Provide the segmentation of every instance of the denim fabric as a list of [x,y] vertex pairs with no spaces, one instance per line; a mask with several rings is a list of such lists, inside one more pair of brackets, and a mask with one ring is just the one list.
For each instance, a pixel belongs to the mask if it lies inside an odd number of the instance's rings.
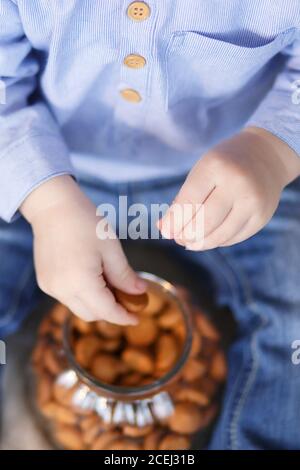
[[[277,212],[266,228],[250,239],[236,246],[198,253],[189,252],[178,247],[177,251],[187,260],[191,259],[199,268],[207,270],[213,280],[216,294],[216,302],[230,306],[238,323],[238,336],[228,352],[229,366],[229,375],[224,398],[223,409],[210,443],[210,449],[300,449],[299,423],[300,419],[300,366],[293,365],[291,359],[293,341],[300,338],[300,300],[299,277],[300,255],[299,245],[300,235],[300,178],[285,189]],[[18,327],[24,317],[32,308],[37,298],[37,291],[33,273],[31,250],[32,241],[30,229],[22,218],[12,224],[0,224],[0,338],[4,338]],[[152,203],[171,202],[178,190],[181,181],[168,180],[162,185],[156,184],[132,185],[102,185],[95,181],[81,182],[83,188],[95,204],[106,203],[117,205],[119,195],[129,195],[128,203],[143,203],[148,206]]]

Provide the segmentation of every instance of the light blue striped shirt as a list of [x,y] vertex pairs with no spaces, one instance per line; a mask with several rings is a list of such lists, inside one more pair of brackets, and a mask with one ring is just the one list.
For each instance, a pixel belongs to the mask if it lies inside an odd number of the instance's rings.
[[[0,0],[0,152],[0,217],[9,222],[24,199],[35,187],[55,175],[89,173],[110,181],[137,180],[185,174],[203,153],[219,141],[249,125],[265,128],[285,141],[300,155],[300,107],[299,103],[300,73],[300,0],[149,0],[142,10],[143,20],[136,22],[128,12],[131,0]],[[128,54],[137,54],[145,59],[145,67],[131,68],[123,63]],[[131,88],[140,99],[138,103],[125,100],[121,92]]]

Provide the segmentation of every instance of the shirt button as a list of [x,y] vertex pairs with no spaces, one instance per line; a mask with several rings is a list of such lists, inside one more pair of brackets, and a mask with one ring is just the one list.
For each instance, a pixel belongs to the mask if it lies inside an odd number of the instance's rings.
[[150,8],[145,2],[137,1],[130,4],[127,11],[127,15],[133,20],[138,21],[143,21],[149,18],[151,12]]
[[139,103],[142,99],[141,95],[135,90],[133,89],[131,89],[127,88],[129,89],[124,89],[120,91],[120,93],[123,98],[124,99],[129,102],[135,103]]
[[129,54],[124,60],[124,64],[130,68],[139,69],[139,68],[143,68],[146,64],[146,59],[143,57],[139,55],[133,54]]

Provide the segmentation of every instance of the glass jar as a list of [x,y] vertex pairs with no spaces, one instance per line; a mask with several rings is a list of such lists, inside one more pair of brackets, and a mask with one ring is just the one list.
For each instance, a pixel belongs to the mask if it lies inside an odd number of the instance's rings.
[[30,394],[37,419],[55,447],[62,449],[125,450],[182,450],[194,447],[199,435],[210,426],[218,411],[219,391],[226,377],[226,363],[224,354],[220,346],[220,335],[205,315],[192,305],[186,291],[176,287],[152,274],[140,273],[148,284],[149,305],[140,316],[143,327],[118,327],[105,322],[86,323],[71,314],[66,307],[56,304],[40,325],[37,342],[33,350],[30,371]]

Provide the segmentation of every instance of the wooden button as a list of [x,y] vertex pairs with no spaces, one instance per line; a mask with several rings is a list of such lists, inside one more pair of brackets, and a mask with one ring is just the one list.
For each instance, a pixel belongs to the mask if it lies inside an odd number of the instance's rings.
[[139,55],[134,54],[130,54],[124,59],[124,63],[127,67],[137,69],[143,68],[146,64],[146,59],[143,57]]
[[125,100],[129,102],[136,103],[140,102],[142,100],[141,96],[136,90],[132,89],[125,89],[120,91],[121,95]]
[[150,8],[145,2],[137,1],[132,3],[131,3],[128,8],[127,13],[128,17],[135,21],[143,21],[149,18],[151,12]]

